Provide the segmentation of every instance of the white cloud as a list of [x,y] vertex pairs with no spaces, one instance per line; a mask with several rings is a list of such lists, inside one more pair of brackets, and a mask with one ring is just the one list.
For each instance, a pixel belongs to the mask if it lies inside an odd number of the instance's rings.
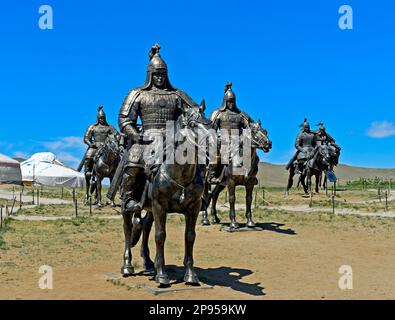
[[16,158],[28,159],[31,156],[25,152],[21,151],[16,151],[13,153],[13,157]]
[[56,153],[62,150],[67,149],[86,149],[86,145],[84,143],[82,138],[80,137],[72,136],[68,136],[66,137],[62,137],[52,141],[45,141],[41,143],[45,148],[49,149],[49,151]]
[[376,138],[380,139],[381,138],[385,138],[393,136],[395,136],[395,125],[391,122],[385,120],[380,122],[377,121],[372,123],[370,127],[366,132],[367,136],[368,136],[372,138]]
[[77,157],[70,153],[66,152],[61,152],[57,154],[57,158],[62,162],[66,163],[70,165],[76,166],[80,163],[81,159]]

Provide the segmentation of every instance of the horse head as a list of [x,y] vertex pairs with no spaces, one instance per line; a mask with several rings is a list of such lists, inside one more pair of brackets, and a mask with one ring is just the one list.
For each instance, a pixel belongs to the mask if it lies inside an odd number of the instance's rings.
[[272,147],[272,143],[268,136],[267,130],[263,128],[262,128],[260,119],[256,122],[252,122],[250,125],[251,133],[251,137],[252,147],[257,148],[265,152],[265,153],[269,152]]
[[107,156],[111,155],[118,156],[120,153],[120,142],[118,136],[114,134],[109,134],[105,140],[103,147],[103,151],[107,154]]
[[330,159],[331,166],[335,166],[338,165],[339,161],[340,153],[341,153],[341,149],[339,146],[335,145],[329,145],[328,147]]
[[183,136],[191,143],[200,147],[206,146],[206,142],[208,137],[214,139],[216,138],[216,134],[212,126],[212,121],[207,118],[204,113],[205,109],[205,101],[203,100],[200,105],[201,106],[187,108],[183,111],[182,115],[179,117],[177,126],[182,136]]
[[319,163],[328,168],[331,164],[331,160],[330,149],[328,145],[324,144],[318,147],[317,153],[317,157],[316,161],[321,162]]

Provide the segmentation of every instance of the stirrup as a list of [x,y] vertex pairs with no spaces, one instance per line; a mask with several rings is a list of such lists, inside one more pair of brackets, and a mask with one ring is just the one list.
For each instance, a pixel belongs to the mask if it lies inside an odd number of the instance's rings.
[[132,213],[136,214],[137,213],[141,213],[142,209],[140,205],[136,200],[132,199],[127,202],[123,211],[125,212],[123,213]]

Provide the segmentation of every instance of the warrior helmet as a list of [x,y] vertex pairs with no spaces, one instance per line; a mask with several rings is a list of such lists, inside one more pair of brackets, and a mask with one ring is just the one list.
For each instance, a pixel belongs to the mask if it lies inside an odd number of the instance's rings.
[[102,118],[103,118],[105,123],[107,123],[106,119],[106,115],[104,111],[103,110],[103,106],[99,106],[98,108],[97,119],[97,123],[99,123],[99,119]]
[[167,66],[165,62],[161,57],[159,53],[160,49],[161,48],[159,44],[154,44],[150,50],[149,55],[150,61],[148,65],[148,71],[153,72],[157,71],[158,70],[163,70],[167,71]]
[[228,82],[225,87],[224,102],[228,101],[232,101],[236,102],[236,97],[233,91],[232,90],[232,83],[230,82]]
[[231,101],[234,103],[234,107],[237,111],[238,110],[236,104],[236,96],[232,90],[232,83],[230,82],[228,82],[225,87],[225,91],[222,103],[220,110],[225,110],[227,105],[226,102]]
[[150,60],[147,69],[147,75],[145,83],[142,87],[142,89],[146,89],[150,87],[152,83],[152,74],[160,70],[165,71],[166,75],[166,87],[169,89],[174,89],[171,85],[168,78],[167,74],[168,68],[167,70],[167,65],[160,55],[159,52],[161,48],[162,47],[158,44],[154,44],[151,48],[149,52],[149,58]]
[[325,132],[326,131],[325,128],[324,124],[322,121],[315,126],[318,126],[319,128],[319,130]]
[[303,123],[300,125],[302,129],[310,131],[310,126],[306,118],[305,118]]

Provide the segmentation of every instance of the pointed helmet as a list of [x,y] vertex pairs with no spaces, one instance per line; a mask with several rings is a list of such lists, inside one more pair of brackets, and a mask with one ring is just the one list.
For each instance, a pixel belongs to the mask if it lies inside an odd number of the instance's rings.
[[303,129],[308,129],[306,130],[310,131],[310,126],[306,118],[305,117],[304,122],[299,126]]
[[149,59],[150,59],[149,63],[147,67],[147,74],[145,84],[140,88],[145,89],[147,89],[151,87],[152,83],[152,74],[158,71],[164,71],[166,74],[166,88],[169,89],[174,89],[170,83],[168,76],[168,70],[167,65],[163,59],[160,55],[159,52],[161,48],[159,44],[154,44],[151,48],[149,52]]
[[97,119],[97,123],[99,123],[99,119],[101,118],[105,118],[104,119],[105,124],[107,124],[106,117],[106,115],[104,111],[103,110],[103,106],[99,106],[98,108]]
[[232,83],[230,82],[228,82],[225,87],[223,99],[221,108],[219,109],[224,110],[226,109],[226,102],[230,101],[234,102],[235,108],[237,110],[236,100],[236,96],[234,92],[232,90]]

